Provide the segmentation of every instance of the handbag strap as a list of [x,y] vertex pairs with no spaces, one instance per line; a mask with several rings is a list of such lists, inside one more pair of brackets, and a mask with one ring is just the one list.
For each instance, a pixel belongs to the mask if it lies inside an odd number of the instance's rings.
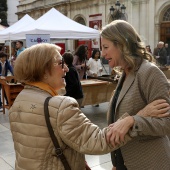
[[49,101],[51,98],[52,97],[47,97],[45,100],[44,104],[44,108],[45,118],[49,133],[53,143],[55,147],[55,152],[57,157],[59,157],[62,162],[65,169],[66,170],[71,170],[71,169],[67,161],[65,156],[64,155],[62,150],[59,145],[57,138],[55,137],[53,129],[50,122],[48,106]]

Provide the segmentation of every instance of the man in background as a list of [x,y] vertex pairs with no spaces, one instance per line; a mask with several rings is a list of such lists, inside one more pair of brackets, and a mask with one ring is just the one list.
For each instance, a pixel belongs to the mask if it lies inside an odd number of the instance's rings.
[[167,62],[167,53],[164,47],[164,42],[160,41],[157,46],[154,50],[153,54],[156,60],[158,65],[161,66],[165,66]]
[[[0,52],[0,79],[5,79],[5,78],[8,74],[8,70],[11,74],[12,76],[13,74],[13,70],[7,59],[7,55],[8,56],[5,52],[1,51]],[[0,111],[2,111],[2,106],[1,95],[1,91],[0,93]],[[8,99],[7,101],[6,93],[4,93],[4,96],[6,100],[6,104],[8,104]],[[2,87],[0,83],[0,92]]]
[[23,46],[23,42],[22,41],[18,41],[16,42],[17,56],[21,53],[21,52],[25,50],[25,48]]

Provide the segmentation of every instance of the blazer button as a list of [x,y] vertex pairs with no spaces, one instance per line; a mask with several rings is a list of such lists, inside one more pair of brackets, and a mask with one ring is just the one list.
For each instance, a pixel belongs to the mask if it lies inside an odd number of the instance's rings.
[[138,126],[136,124],[135,129],[138,129]]

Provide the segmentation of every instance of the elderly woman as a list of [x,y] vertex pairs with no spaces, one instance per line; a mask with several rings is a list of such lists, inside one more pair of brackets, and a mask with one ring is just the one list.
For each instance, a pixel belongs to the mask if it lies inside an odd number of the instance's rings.
[[[16,156],[15,169],[18,170],[24,169],[25,170],[64,170],[64,167],[59,157],[55,157],[55,148],[49,134],[44,115],[44,102],[47,97],[51,96],[48,107],[49,110],[50,120],[54,133],[70,167],[73,170],[85,170],[85,158],[84,154],[105,154],[125,144],[125,142],[131,138],[127,135],[124,143],[118,144],[114,144],[114,147],[108,145],[106,141],[106,135],[108,128],[101,129],[92,123],[90,121],[81,111],[76,100],[70,97],[64,96],[59,96],[56,91],[65,85],[64,77],[68,69],[59,53],[60,49],[58,46],[50,44],[38,44],[26,49],[17,57],[14,70],[14,74],[17,80],[26,85],[24,88],[19,94],[10,110],[9,115],[10,122]],[[163,100],[158,100],[156,106],[164,107],[161,111],[156,108],[154,102],[147,107],[139,112],[144,115],[148,113],[154,116],[162,113],[166,113],[162,115],[165,116],[168,109],[168,104]],[[124,125],[127,133],[132,122],[130,116],[125,117],[122,122],[130,122]],[[153,114],[151,112],[155,110]]]
[[[141,117],[135,114],[149,103],[157,99],[161,98],[165,99],[170,104],[169,85],[168,80],[159,68],[151,62],[152,58],[151,53],[147,52],[144,44],[136,31],[128,22],[120,20],[116,20],[104,27],[101,33],[102,50],[102,54],[108,61],[111,68],[119,66],[123,69],[123,73],[110,104],[109,115],[109,124],[115,122],[121,117],[123,113],[128,112],[134,122],[131,127],[132,133],[130,133],[133,138],[131,142],[112,153],[112,157],[113,163],[117,170],[122,170],[126,169],[131,170],[150,170],[148,169],[157,170],[163,169],[166,170],[170,169],[170,142],[168,136],[170,133],[170,117],[158,118]],[[108,139],[115,144],[115,141],[119,142],[124,134],[120,135],[116,133],[116,130],[120,131],[124,129],[124,125],[121,121],[109,131]]]

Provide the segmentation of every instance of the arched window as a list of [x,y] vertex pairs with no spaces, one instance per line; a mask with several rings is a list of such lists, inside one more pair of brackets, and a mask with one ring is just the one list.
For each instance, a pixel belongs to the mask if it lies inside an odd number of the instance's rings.
[[79,17],[76,19],[76,23],[77,22],[83,25],[86,25],[84,19],[81,17]]
[[165,13],[163,17],[163,21],[170,21],[170,7]]

